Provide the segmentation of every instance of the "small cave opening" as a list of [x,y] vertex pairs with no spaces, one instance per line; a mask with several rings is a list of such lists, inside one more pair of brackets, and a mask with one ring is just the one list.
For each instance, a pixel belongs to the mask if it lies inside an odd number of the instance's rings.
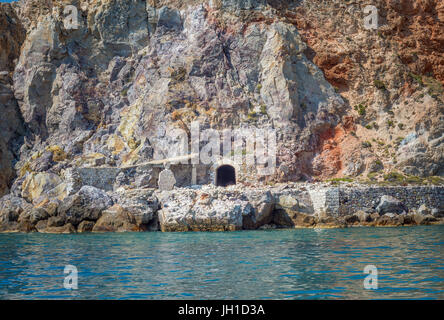
[[229,165],[223,165],[216,169],[216,186],[220,186],[225,187],[230,185],[234,185],[236,184],[236,180],[235,169],[233,166]]

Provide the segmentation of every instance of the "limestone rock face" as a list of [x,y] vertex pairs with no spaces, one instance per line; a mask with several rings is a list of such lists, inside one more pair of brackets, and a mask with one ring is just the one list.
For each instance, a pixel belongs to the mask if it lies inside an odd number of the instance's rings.
[[15,11],[9,4],[1,3],[0,6],[0,101],[0,115],[1,113],[0,125],[0,196],[8,193],[15,175],[13,163],[19,156],[19,149],[22,142],[20,138],[25,132],[23,122],[17,102],[14,95],[12,76],[16,61],[20,55],[20,48],[26,36],[26,31]]
[[[64,186],[59,186],[64,182],[58,175],[51,173],[32,173],[27,175],[22,185],[22,197],[26,199],[31,202],[38,199],[42,196],[50,194],[55,198],[59,197],[61,201],[64,197]],[[54,189],[58,187],[60,189]]]
[[[46,171],[63,163],[66,168],[84,163],[92,166],[132,164],[148,160],[178,155],[177,141],[167,133],[178,126],[188,129],[192,120],[200,121],[202,127],[210,126],[221,130],[230,126],[239,127],[242,123],[261,128],[275,128],[280,132],[278,142],[282,149],[292,148],[296,141],[304,140],[300,150],[313,155],[316,148],[317,135],[339,122],[346,104],[324,78],[321,71],[305,56],[306,45],[293,25],[280,20],[265,1],[224,1],[220,2],[196,1],[179,7],[173,2],[162,5],[140,1],[107,1],[79,7],[79,29],[66,30],[61,16],[49,12],[62,10],[61,4],[54,1],[51,7],[42,3],[39,10],[26,7],[39,2],[29,0],[16,5],[16,9],[27,30],[22,49],[13,74],[14,94],[32,141],[29,147],[23,149],[17,166],[19,170],[36,170],[27,162],[32,154],[57,144],[66,155],[63,159],[44,162],[39,170]],[[297,160],[289,154],[278,154],[279,161],[287,164],[290,169],[285,179],[300,178],[302,159]],[[258,22],[250,21],[249,13],[256,17]],[[136,182],[141,186],[146,184],[142,178]],[[227,21],[232,25],[233,31],[226,28]],[[101,159],[91,163],[88,159]]]
[[[134,0],[72,1],[78,12],[78,29],[65,28],[63,11],[66,1],[22,0],[11,4],[0,4],[0,196],[9,193],[39,208],[18,219],[7,220],[11,230],[38,226],[44,230],[52,217],[61,217],[64,226],[71,223],[73,227],[88,231],[100,217],[101,212],[118,202],[125,211],[133,215],[138,228],[158,230],[158,220],[176,214],[144,189],[156,185],[158,171],[133,167],[149,161],[179,156],[184,153],[182,139],[172,133],[180,129],[189,137],[191,122],[198,121],[202,129],[273,129],[277,142],[276,171],[265,179],[254,172],[244,178],[249,185],[298,181],[312,181],[349,176],[359,179],[383,180],[386,174],[401,171],[411,180],[426,177],[442,183],[444,172],[444,93],[443,30],[444,6],[440,0],[389,1],[376,0],[382,24],[376,31],[366,30],[363,25],[363,8],[368,4],[366,0],[351,1],[191,0]],[[332,223],[332,217],[314,217],[314,203],[304,194],[279,191],[271,195],[259,191],[247,196],[235,192],[209,196],[194,204],[186,192],[183,197],[188,206],[179,207],[179,200],[171,198],[172,206],[184,213],[193,212],[194,216],[179,224],[179,228],[224,229],[209,218],[201,202],[209,201],[210,213],[229,215],[229,229],[257,228],[263,225],[312,225],[316,223]],[[381,213],[400,213],[404,209],[387,201],[380,209]],[[82,178],[77,169],[97,168]],[[93,179],[100,182],[99,190],[89,189]],[[197,172],[197,179],[208,181],[208,174]],[[159,202],[162,206],[163,218],[156,216]],[[365,223],[376,223],[377,219],[366,216]],[[223,209],[226,199],[238,199]],[[346,219],[356,224],[356,215]],[[178,174],[176,186],[184,179]],[[389,223],[387,215],[380,223]]]
[[[381,172],[397,169],[411,175],[427,176],[443,174],[442,78],[439,73],[442,64],[440,23],[429,24],[442,16],[442,6],[436,1],[414,0],[413,10],[405,10],[389,1],[378,1],[378,7],[386,20],[378,32],[369,32],[362,27],[363,0],[348,5],[338,0],[313,4],[309,1],[289,2],[257,0],[129,1],[75,2],[78,12],[78,29],[65,29],[62,1],[24,0],[14,4],[1,4],[0,27],[4,35],[0,52],[0,110],[7,110],[8,116],[0,119],[0,129],[5,132],[0,140],[1,153],[0,193],[7,193],[17,170],[21,177],[27,172],[45,172],[79,166],[129,165],[178,155],[180,141],[169,134],[175,128],[188,130],[192,121],[199,121],[201,127],[219,129],[245,127],[275,129],[277,134],[277,170],[269,180],[286,181],[347,175],[358,176],[374,171],[376,162]],[[428,41],[418,41],[419,51],[403,45],[399,56],[390,41],[406,44],[419,34],[434,34]],[[395,149],[388,151],[360,147],[369,137]],[[63,151],[63,158],[43,151],[56,145]],[[136,181],[138,187],[147,186],[151,178],[148,174]],[[411,36],[401,32],[404,26],[409,28]],[[400,139],[415,136],[399,145]]]

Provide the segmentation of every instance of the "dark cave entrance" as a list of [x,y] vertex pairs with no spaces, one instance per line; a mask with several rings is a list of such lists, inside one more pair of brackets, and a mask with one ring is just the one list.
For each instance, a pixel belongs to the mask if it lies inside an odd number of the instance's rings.
[[229,165],[223,165],[216,169],[216,186],[220,186],[225,187],[229,185],[235,185],[236,183],[236,179],[235,170],[233,166]]

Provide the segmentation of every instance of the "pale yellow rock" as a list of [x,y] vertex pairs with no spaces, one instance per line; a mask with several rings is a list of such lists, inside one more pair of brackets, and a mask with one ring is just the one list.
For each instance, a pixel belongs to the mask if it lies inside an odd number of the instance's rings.
[[53,160],[57,162],[65,160],[67,158],[67,154],[66,153],[60,146],[56,145],[52,146],[50,146],[46,148],[46,150],[52,152],[53,156]]
[[[122,135],[128,145],[132,149],[136,149],[140,145],[140,141],[135,135],[135,130],[137,127],[138,122],[141,117],[142,111],[142,100],[143,96],[142,96],[137,100],[130,106],[122,110],[121,115],[121,120],[119,125],[118,130]],[[139,144],[137,143],[139,140]]]
[[108,139],[107,144],[108,148],[110,149],[113,155],[117,155],[124,151],[126,146],[124,141],[117,135],[113,135]]
[[101,153],[88,153],[90,154],[83,155],[78,161],[77,165],[82,166],[90,167],[94,167],[104,165],[106,161],[106,156]]
[[[32,202],[32,201],[37,199],[43,195],[51,191],[51,195],[54,195],[58,198],[63,197],[64,189],[61,185],[63,181],[59,176],[53,173],[45,173],[41,172],[39,173],[31,173],[27,176],[23,182],[22,187],[22,197]],[[58,189],[52,190],[56,187],[60,187]]]

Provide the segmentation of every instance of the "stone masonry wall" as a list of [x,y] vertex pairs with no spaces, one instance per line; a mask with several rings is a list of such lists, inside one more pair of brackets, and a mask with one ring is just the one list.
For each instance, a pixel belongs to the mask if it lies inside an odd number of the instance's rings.
[[332,187],[318,188],[309,190],[311,200],[315,214],[326,213],[333,216],[338,216],[352,214],[360,210],[367,212],[374,212],[382,196],[387,195],[397,198],[405,204],[409,210],[417,209],[423,204],[430,208],[444,209],[444,187],[440,186],[402,186],[386,187],[375,186],[371,187]]
[[444,209],[444,187],[440,186],[397,186],[395,187],[378,187],[356,188],[338,188],[339,194],[339,214],[342,215],[350,214],[360,210],[368,212],[373,212],[379,203],[380,198],[384,195],[392,196],[403,202],[409,210],[417,209],[423,204],[430,208],[435,208]]
[[[118,175],[122,172],[128,177],[133,180],[139,173],[137,168],[99,167],[84,167],[82,168],[78,168],[70,169],[65,175],[68,185],[72,185],[72,189],[77,190],[83,185],[92,186],[107,191],[112,191]],[[191,185],[192,177],[192,166],[181,164],[175,164],[170,167],[174,174],[176,181],[176,186],[183,187]],[[146,187],[157,188],[157,181],[160,173],[164,168],[163,166],[155,165],[145,165],[140,167],[144,171],[149,171],[152,178]],[[202,165],[196,165],[196,179],[198,185],[209,184],[208,170],[209,170],[208,166]]]
[[332,187],[334,188],[329,187],[325,188],[321,188],[309,190],[310,197],[313,205],[314,212],[318,214],[322,213],[326,213],[334,216],[338,215],[339,209],[339,192],[338,188]]

